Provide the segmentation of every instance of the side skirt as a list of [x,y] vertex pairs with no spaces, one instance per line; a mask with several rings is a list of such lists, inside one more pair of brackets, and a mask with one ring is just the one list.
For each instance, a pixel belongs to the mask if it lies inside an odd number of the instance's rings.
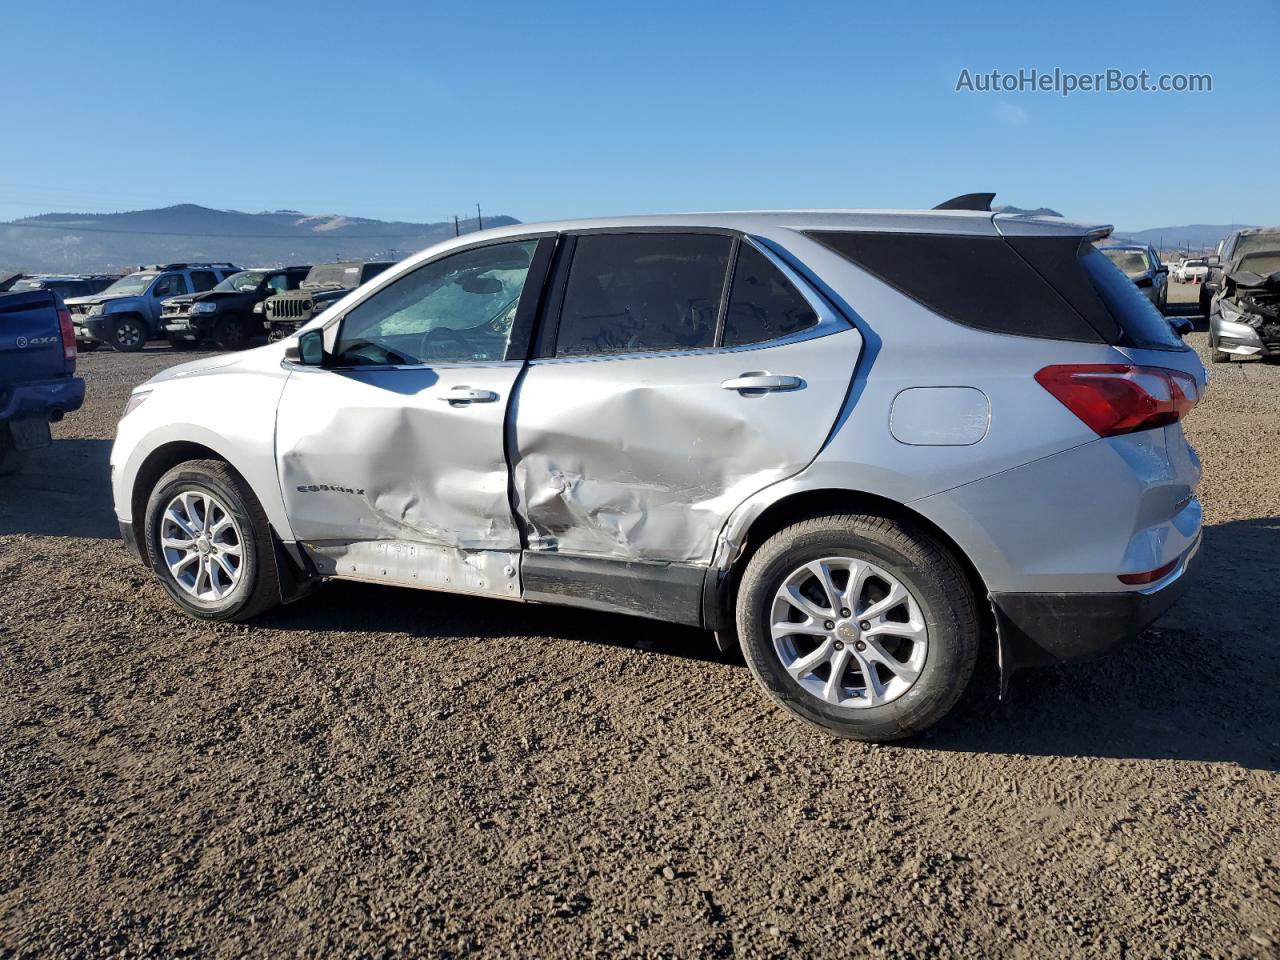
[[519,553],[503,551],[467,551],[448,546],[396,540],[372,540],[368,541],[318,541],[299,544],[319,576],[511,599],[520,599]]
[[633,615],[698,627],[702,627],[702,593],[706,567],[701,565],[602,559],[536,551],[525,551],[521,573],[524,584],[524,598],[531,601],[551,603]]

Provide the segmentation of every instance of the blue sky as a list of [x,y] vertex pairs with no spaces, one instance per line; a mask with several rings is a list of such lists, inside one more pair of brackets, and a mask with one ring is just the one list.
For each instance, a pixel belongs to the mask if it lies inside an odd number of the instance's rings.
[[[284,208],[409,220],[439,220],[482,207],[528,220],[623,213],[741,208],[927,206],[964,191],[996,190],[999,203],[1039,206],[1132,229],[1180,223],[1280,222],[1280,125],[1274,118],[1280,83],[1280,2],[1243,0],[1225,9],[1201,2],[1032,4],[878,3],[432,3],[315,3],[180,5],[80,2],[11,5],[0,82],[8,110],[0,145],[0,220],[55,210],[112,211],[190,202],[251,211]],[[1023,67],[1084,73],[1106,70],[1212,74],[1213,93],[956,93],[960,70],[1014,72]]]

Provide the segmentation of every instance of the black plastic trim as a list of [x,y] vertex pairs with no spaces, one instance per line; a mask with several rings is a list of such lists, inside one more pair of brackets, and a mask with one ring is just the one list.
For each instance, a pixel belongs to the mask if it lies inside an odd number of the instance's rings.
[[1073,593],[993,593],[990,598],[997,618],[1002,673],[1007,675],[1023,667],[1086,661],[1137,635],[1166,611],[1184,594],[1189,584],[1189,574],[1194,562],[1192,557],[1177,579],[1157,592]]
[[604,559],[527,550],[522,556],[521,573],[524,599],[632,615],[694,626],[702,626],[703,583],[706,567],[702,565]]

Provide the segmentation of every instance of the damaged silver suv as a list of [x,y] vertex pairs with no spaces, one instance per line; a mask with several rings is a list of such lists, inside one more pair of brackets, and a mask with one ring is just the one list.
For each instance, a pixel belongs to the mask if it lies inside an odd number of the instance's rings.
[[723,648],[737,642],[766,693],[794,715],[839,735],[885,741],[922,731],[947,714],[970,682],[988,631],[1000,670],[1087,657],[1138,631],[1177,599],[1200,541],[1199,466],[1179,423],[1203,391],[1205,369],[1134,286],[1092,244],[1110,230],[1049,218],[954,209],[916,212],[791,212],[688,215],[510,226],[461,237],[412,257],[346,295],[296,336],[261,348],[176,366],[135,389],[120,425],[111,460],[115,506],[124,540],[185,612],[207,620],[245,620],[332,577],[600,609],[706,628]]

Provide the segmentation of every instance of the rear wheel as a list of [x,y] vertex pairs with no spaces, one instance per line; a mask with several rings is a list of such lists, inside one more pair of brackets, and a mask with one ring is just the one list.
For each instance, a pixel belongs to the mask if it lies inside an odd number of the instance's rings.
[[125,316],[116,319],[112,322],[109,331],[109,343],[116,350],[120,352],[135,352],[141,350],[145,346],[147,335],[145,326],[139,318],[131,316]]
[[203,620],[236,621],[252,618],[279,603],[278,577],[268,522],[259,501],[241,477],[222,461],[202,460],[179,464],[163,476],[153,489],[146,509],[145,536],[150,562],[165,590],[183,611]]
[[745,570],[737,601],[738,631],[745,659],[769,697],[794,715],[830,733],[861,740],[886,741],[912,736],[932,726],[950,711],[965,690],[977,662],[979,626],[975,597],[962,568],[952,555],[923,531],[880,516],[832,515],[809,518],[779,532],[762,545]]

